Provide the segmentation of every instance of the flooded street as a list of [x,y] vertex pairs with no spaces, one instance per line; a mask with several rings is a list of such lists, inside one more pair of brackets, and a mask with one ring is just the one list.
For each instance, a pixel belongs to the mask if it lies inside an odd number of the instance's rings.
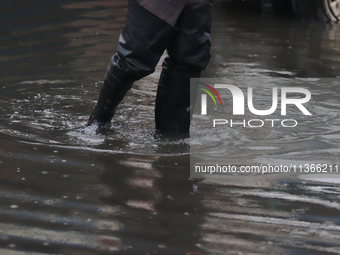
[[[33,1],[3,0],[0,4],[1,21],[0,26],[0,153],[0,255],[26,255],[63,254],[67,255],[126,254],[183,254],[187,255],[218,254],[240,255],[245,254],[340,254],[340,178],[328,178],[326,182],[305,179],[300,176],[278,175],[252,176],[239,178],[235,175],[225,182],[218,179],[189,179],[190,140],[156,136],[154,129],[154,103],[161,66],[159,64],[155,73],[135,83],[116,113],[112,129],[99,134],[82,128],[95,104],[103,78],[125,20],[127,1],[77,1],[67,0]],[[258,12],[245,13],[226,9],[227,5],[220,5],[215,10],[212,40],[212,59],[202,77],[249,82],[260,88],[266,86],[262,81],[271,79],[284,84],[291,78],[337,78],[340,73],[340,25],[286,18],[264,17]],[[310,88],[314,96],[310,109],[316,117],[310,119],[295,132],[267,131],[254,137],[250,132],[227,129],[230,146],[223,151],[230,158],[250,158],[256,162],[263,160],[275,164],[277,160],[326,160],[340,166],[340,109],[339,86],[322,87],[313,82]]]

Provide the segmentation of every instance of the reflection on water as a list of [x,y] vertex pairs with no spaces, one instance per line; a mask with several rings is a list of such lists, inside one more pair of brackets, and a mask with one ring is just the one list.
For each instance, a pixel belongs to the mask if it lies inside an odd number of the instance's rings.
[[[112,130],[99,134],[81,128],[94,105],[103,76],[125,18],[127,1],[81,1],[63,0],[43,2],[1,1],[0,6],[1,19],[0,88],[0,152],[0,253],[12,255],[35,254],[308,254],[338,254],[340,241],[339,216],[340,205],[338,184],[330,182],[326,183],[307,177],[300,179],[283,175],[238,177],[232,176],[226,180],[215,178],[200,180],[189,180],[189,139],[159,138],[154,132],[154,99],[160,66],[154,74],[136,83],[118,110]],[[283,83],[290,77],[336,77],[340,70],[339,34],[340,28],[337,24],[325,24],[314,22],[300,22],[287,19],[262,18],[258,15],[233,15],[218,7],[214,20],[213,57],[205,76],[240,81],[256,81],[275,79]],[[239,130],[228,129],[225,135],[230,141],[228,155],[245,155],[253,158],[260,157],[271,151],[266,160],[275,162],[276,155],[304,155],[307,159],[319,155],[328,155],[335,163],[339,154],[338,145],[339,133],[337,85],[326,88],[315,85],[310,88],[315,94],[315,104],[311,109],[316,116],[297,132],[278,133],[268,130],[256,136]],[[319,126],[314,138],[309,133],[308,126]],[[265,90],[266,84],[258,83]]]

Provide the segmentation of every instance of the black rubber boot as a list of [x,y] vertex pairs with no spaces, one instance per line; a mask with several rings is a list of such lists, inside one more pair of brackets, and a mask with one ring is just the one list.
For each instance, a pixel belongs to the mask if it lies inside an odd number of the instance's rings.
[[185,134],[189,133],[191,119],[195,101],[195,96],[197,92],[197,88],[193,87],[190,91],[190,78],[198,78],[200,75],[200,70],[190,72],[186,71],[181,71],[174,69],[163,67],[160,78],[157,93],[155,109],[155,113],[156,129],[162,133]]
[[123,29],[118,42],[118,52],[113,56],[109,65],[96,107],[88,120],[87,125],[97,124],[99,128],[105,128],[110,126],[111,120],[118,105],[124,97],[127,92],[131,87],[134,81],[138,80],[154,72],[157,64],[160,58],[167,47],[176,30],[175,28],[145,9],[134,0],[129,1],[128,13],[125,27]]
[[102,86],[97,104],[94,110],[90,116],[87,122],[88,126],[95,124],[100,128],[109,128],[111,120],[114,114],[118,104],[119,104],[133,84],[134,80],[127,78],[125,74],[120,70],[116,68],[111,64],[110,64],[106,73],[104,82]]
[[201,72],[207,65],[210,59],[210,50],[211,46],[209,41],[211,25],[211,4],[208,0],[204,5],[200,5],[197,9],[194,5],[187,6],[181,14],[175,26],[178,30],[172,39],[167,51],[169,56],[164,60],[163,67],[159,83],[156,100],[155,113],[156,129],[164,133],[188,134],[197,91],[197,86],[190,87],[190,78],[199,78]]

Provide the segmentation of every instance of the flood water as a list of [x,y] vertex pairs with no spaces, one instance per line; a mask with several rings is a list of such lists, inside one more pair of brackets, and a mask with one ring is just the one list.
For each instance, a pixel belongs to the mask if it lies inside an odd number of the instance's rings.
[[[215,254],[340,254],[340,187],[337,179],[329,179],[325,182],[286,176],[279,177],[241,178],[223,182],[211,179],[189,179],[189,139],[160,138],[154,134],[154,103],[160,66],[155,73],[136,83],[117,111],[112,130],[100,134],[81,129],[95,104],[103,77],[125,19],[127,1],[83,1],[67,0],[33,1],[3,0],[0,4],[1,21],[0,26],[0,100],[0,254],[10,255],[41,254],[183,254],[190,255]],[[211,62],[203,77],[241,79],[274,78],[278,81],[296,77],[304,78],[313,77],[334,78],[340,74],[340,25],[281,18],[263,17],[258,13],[232,12],[221,5],[215,12],[213,27]],[[335,163],[339,157],[339,87],[321,88],[316,86],[309,88],[317,94],[316,106],[312,110],[325,118],[313,118],[308,122],[310,126],[323,126],[313,132],[304,132],[302,142],[300,133],[287,133],[284,137],[285,150],[280,151],[280,156],[304,154],[305,161],[324,154]],[[230,153],[247,155],[252,153],[249,147],[252,141],[267,140],[266,136],[253,138],[247,133],[240,133],[230,143]],[[270,139],[271,148],[282,147],[282,138]],[[262,155],[261,150],[256,150],[256,156]]]

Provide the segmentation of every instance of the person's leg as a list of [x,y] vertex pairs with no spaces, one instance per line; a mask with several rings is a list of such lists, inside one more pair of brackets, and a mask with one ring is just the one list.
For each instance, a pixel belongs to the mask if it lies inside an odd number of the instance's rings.
[[187,3],[177,21],[175,27],[178,28],[176,35],[171,42],[167,50],[169,56],[164,61],[157,92],[155,112],[156,129],[162,132],[168,133],[188,133],[189,131],[193,105],[190,104],[190,78],[196,78],[200,77],[201,72],[207,65],[210,59],[210,40],[209,40],[211,29],[211,4],[209,0],[187,0]]
[[86,125],[96,124],[100,127],[105,127],[111,120],[117,106],[131,87],[133,82],[146,76],[153,72],[160,58],[167,47],[176,30],[175,28],[154,14],[144,8],[135,0],[129,0],[128,14],[126,24],[121,33],[118,44],[118,52],[112,58],[105,77],[101,90],[97,104]]

